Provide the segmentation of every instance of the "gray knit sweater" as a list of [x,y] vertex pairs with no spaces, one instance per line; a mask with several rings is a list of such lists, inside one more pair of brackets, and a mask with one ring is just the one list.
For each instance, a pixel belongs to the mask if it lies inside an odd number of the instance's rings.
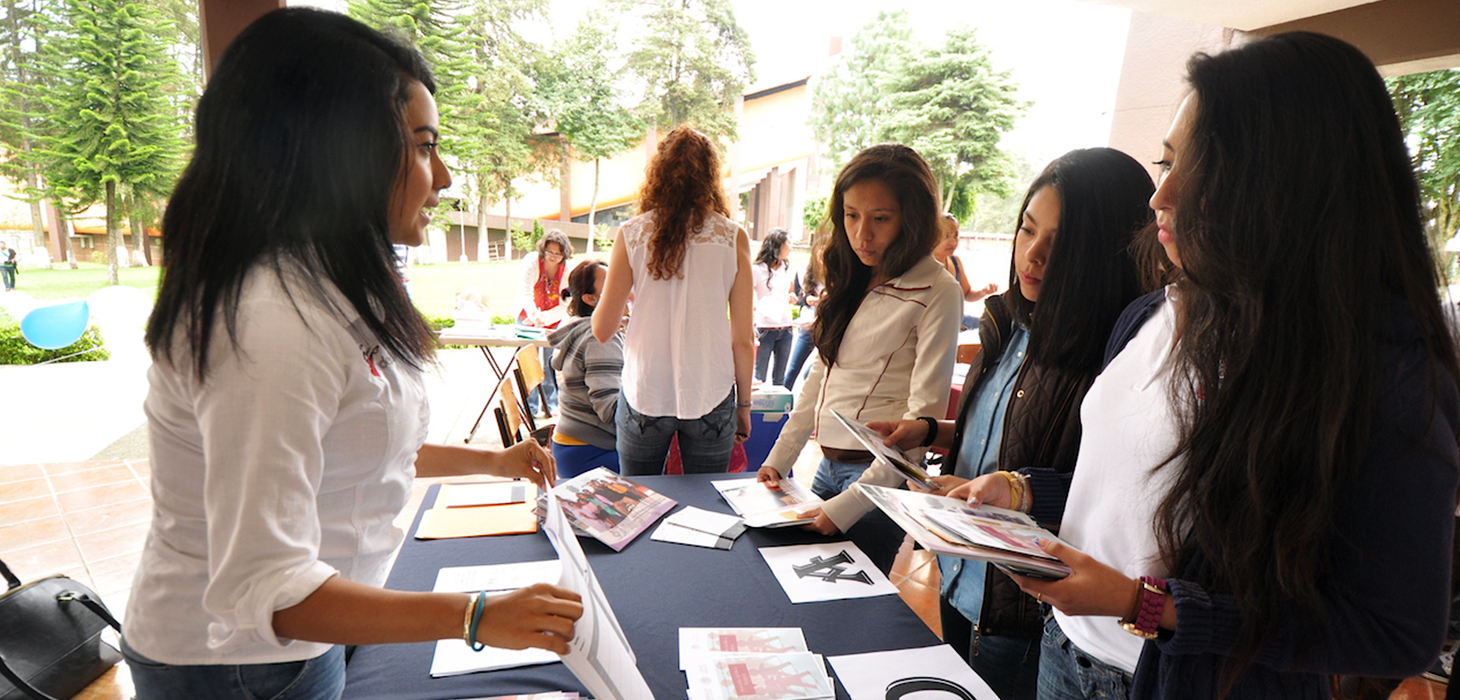
[[600,343],[594,338],[589,318],[571,319],[547,336],[555,350],[552,361],[553,368],[558,372],[560,413],[555,431],[571,438],[608,450],[616,449],[615,415],[624,361],[623,338],[621,333],[614,335],[607,343]]

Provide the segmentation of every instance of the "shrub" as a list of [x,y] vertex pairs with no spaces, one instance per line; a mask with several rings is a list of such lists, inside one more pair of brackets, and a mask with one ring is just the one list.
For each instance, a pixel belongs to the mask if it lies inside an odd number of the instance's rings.
[[75,344],[56,350],[43,350],[32,345],[24,339],[18,322],[6,320],[0,322],[0,364],[34,364],[54,360],[65,362],[104,360],[109,359],[109,352],[105,350],[102,336],[96,326],[91,326]]

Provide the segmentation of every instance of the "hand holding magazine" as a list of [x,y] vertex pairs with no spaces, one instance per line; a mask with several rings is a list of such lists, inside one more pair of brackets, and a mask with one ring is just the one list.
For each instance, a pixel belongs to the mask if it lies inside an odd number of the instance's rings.
[[938,491],[938,487],[930,481],[926,472],[920,466],[909,461],[903,453],[896,449],[883,444],[885,437],[865,426],[850,419],[833,409],[832,413],[859,442],[880,461],[901,474],[908,480],[928,491]]
[[1072,570],[1068,566],[1043,551],[1034,541],[1035,537],[1054,540],[1059,539],[1022,512],[988,506],[970,506],[961,500],[930,494],[857,483],[856,487],[921,545],[935,554],[986,561],[1015,574],[1049,580],[1065,578]]
[[779,487],[771,488],[753,478],[711,481],[713,485],[735,512],[743,518],[747,526],[761,528],[775,528],[808,523],[815,518],[806,513],[822,503],[821,499],[793,479],[781,479]]

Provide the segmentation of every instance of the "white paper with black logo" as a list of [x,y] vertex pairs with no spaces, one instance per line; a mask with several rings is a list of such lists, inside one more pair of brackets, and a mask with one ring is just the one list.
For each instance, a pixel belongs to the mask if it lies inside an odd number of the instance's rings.
[[816,544],[763,548],[759,551],[783,588],[792,603],[801,603],[860,598],[897,594],[898,590],[858,547],[849,541]]

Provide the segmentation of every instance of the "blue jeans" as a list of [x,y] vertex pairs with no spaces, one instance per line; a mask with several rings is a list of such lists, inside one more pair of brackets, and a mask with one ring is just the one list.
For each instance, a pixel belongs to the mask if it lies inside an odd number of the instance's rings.
[[1128,698],[1133,675],[1090,656],[1071,642],[1051,614],[1047,620],[1043,637],[1038,676],[1038,700],[1085,700]]
[[190,700],[335,700],[341,697],[345,683],[345,647],[335,646],[321,656],[304,661],[262,664],[228,665],[169,665],[153,661],[132,650],[123,638],[121,650],[132,675],[137,700],[170,700],[174,698],[186,698]]
[[552,454],[556,463],[557,476],[559,480],[570,479],[600,466],[606,467],[615,472],[619,472],[620,468],[617,450],[607,450],[591,445],[566,445],[553,441],[550,443]]
[[616,415],[617,449],[622,474],[627,476],[662,475],[672,438],[677,435],[684,473],[723,473],[728,470],[735,439],[735,395],[733,389],[723,401],[708,413],[696,419],[682,420],[674,416],[650,416],[637,412],[627,402],[624,393],[620,392]]
[[[547,398],[549,412],[556,415],[558,407],[558,390],[555,371],[551,365],[554,349],[551,347],[544,347],[541,351],[541,360],[544,371],[544,379],[541,386]],[[529,411],[535,415],[541,413],[539,395],[538,391],[532,390],[527,398]]]
[[[906,533],[879,509],[875,509],[865,515],[844,534],[855,540],[856,544],[883,573],[890,572]],[[871,464],[837,463],[823,457],[813,480],[812,492],[824,500],[828,500],[849,488]]]
[[788,365],[783,379],[783,385],[788,389],[794,388],[795,384],[799,379],[803,366],[810,357],[811,353],[814,349],[813,335],[811,331],[797,329]]
[[758,381],[766,381],[766,371],[772,357],[776,360],[770,378],[771,383],[784,386],[787,363],[791,351],[792,339],[792,328],[766,328],[757,330],[759,344],[756,351],[755,376]]
[[0,277],[3,277],[3,281],[4,289],[9,290],[13,289],[16,284],[16,267],[9,265],[0,265]]

